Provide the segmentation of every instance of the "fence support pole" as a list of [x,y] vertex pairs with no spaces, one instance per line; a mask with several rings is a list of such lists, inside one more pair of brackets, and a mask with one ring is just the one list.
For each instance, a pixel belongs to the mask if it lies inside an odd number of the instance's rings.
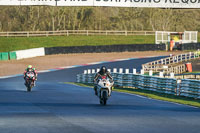
[[144,70],[142,69],[140,70],[140,74],[144,75],[142,74],[144,74]]
[[133,74],[136,74],[136,69],[133,69]]
[[159,72],[159,77],[163,77],[163,72]]
[[174,73],[170,73],[170,78],[174,78]]
[[117,73],[117,68],[113,68],[113,73]]
[[151,69],[149,72],[149,76],[152,76],[153,75],[153,71]]
[[84,70],[84,74],[87,74],[87,70]]
[[119,71],[119,73],[123,73],[123,68],[120,68]]

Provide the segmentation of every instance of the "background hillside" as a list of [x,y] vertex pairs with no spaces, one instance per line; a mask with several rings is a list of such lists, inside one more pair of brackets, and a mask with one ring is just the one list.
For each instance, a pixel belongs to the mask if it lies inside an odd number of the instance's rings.
[[146,30],[152,31],[159,30],[178,31],[191,30],[196,30],[200,31],[200,9],[164,9],[142,8],[129,8],[107,7],[60,7],[38,6],[0,6],[0,31],[30,31],[63,30],[139,30],[137,31]]

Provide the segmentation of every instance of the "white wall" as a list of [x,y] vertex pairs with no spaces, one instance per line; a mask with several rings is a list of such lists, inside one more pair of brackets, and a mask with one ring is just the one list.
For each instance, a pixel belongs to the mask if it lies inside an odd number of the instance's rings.
[[30,49],[24,50],[14,51],[16,52],[17,60],[26,58],[30,58],[40,56],[45,56],[45,52],[44,48],[33,48],[35,49]]

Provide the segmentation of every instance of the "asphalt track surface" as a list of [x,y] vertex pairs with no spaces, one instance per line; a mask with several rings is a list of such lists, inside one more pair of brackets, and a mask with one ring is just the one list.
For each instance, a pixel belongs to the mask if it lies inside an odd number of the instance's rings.
[[[46,73],[41,73],[38,79],[37,86],[33,88],[32,92],[28,93],[24,86],[22,77],[18,77],[3,79],[0,80],[0,133],[101,133],[169,133],[200,133],[200,109],[183,105],[150,99],[140,96],[123,93],[113,92],[107,106],[100,106],[98,99],[94,94],[93,89],[84,87],[61,83],[64,82],[71,82],[76,80],[76,73],[82,73],[84,69],[100,67],[100,63],[99,65],[87,66],[62,70]],[[150,58],[146,59],[136,59],[118,62],[106,63],[105,65],[110,68],[116,67],[119,68],[140,68],[141,64],[155,59],[157,58]]]

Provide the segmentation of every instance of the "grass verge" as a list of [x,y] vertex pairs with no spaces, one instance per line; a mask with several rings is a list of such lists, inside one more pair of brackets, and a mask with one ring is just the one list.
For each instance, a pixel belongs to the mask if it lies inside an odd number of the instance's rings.
[[[166,101],[173,102],[177,103],[182,104],[198,107],[200,107],[200,101],[199,99],[189,98],[190,97],[177,96],[169,94],[165,94],[151,91],[138,89],[128,88],[123,88],[115,87],[114,91],[120,92],[124,92],[128,93],[135,94],[143,96],[154,99]],[[92,88],[94,86],[91,84],[76,83],[72,82],[65,82],[68,84],[72,84],[80,86]]]
[[140,35],[136,36],[60,36],[40,37],[0,37],[0,52],[7,52],[16,50],[20,50],[32,48],[44,47],[48,47],[67,46],[84,46],[88,45],[92,46],[101,45],[107,45],[126,44],[154,44],[155,42],[155,36],[149,36]]

